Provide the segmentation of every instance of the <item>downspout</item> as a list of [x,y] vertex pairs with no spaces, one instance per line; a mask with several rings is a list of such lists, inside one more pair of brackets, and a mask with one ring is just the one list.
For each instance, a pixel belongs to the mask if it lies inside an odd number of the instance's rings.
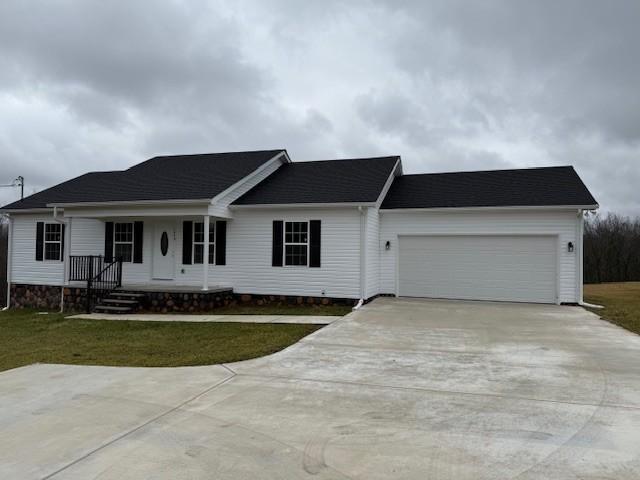
[[363,305],[365,296],[365,282],[366,278],[365,265],[366,265],[365,258],[365,249],[366,245],[365,230],[365,219],[366,209],[361,206],[358,206],[358,211],[360,214],[360,253],[359,257],[360,269],[360,297],[357,304],[354,306],[353,310],[357,310]]
[[584,255],[583,251],[584,229],[584,210],[578,210],[577,235],[576,241],[578,246],[577,259],[578,263],[577,286],[578,305],[588,308],[597,309],[605,308],[600,305],[584,302],[583,295],[583,290],[584,272],[583,267]]
[[1,311],[5,311],[9,309],[11,300],[10,296],[11,280],[12,256],[12,252],[13,218],[7,214],[6,217],[8,220],[7,257],[7,266],[6,281],[7,279],[6,306]]
[[[63,257],[63,276],[60,295],[60,309],[59,313],[63,313],[64,309],[64,293],[66,278],[66,267],[67,263],[65,258],[67,254],[70,248],[70,241],[66,241],[66,239],[63,239],[65,247],[65,252],[62,253],[65,257]],[[69,240],[70,238],[69,223],[65,221],[58,218],[58,213],[57,208],[55,205],[53,208],[53,220],[58,223],[65,225],[65,235],[69,235]]]

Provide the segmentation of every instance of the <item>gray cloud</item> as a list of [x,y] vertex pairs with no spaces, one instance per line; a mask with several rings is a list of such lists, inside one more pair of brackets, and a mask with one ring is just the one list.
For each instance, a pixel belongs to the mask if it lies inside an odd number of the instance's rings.
[[[27,178],[27,193],[90,170],[121,169],[155,154],[286,147],[296,160],[387,154],[402,154],[407,172],[574,164],[604,208],[639,214],[640,95],[636,94],[640,79],[640,4],[634,1],[571,0],[560,2],[419,0],[301,3],[284,0],[274,2],[146,1],[3,0],[0,11],[0,183],[8,183],[20,173]],[[1,189],[0,203],[15,199],[16,191]]]

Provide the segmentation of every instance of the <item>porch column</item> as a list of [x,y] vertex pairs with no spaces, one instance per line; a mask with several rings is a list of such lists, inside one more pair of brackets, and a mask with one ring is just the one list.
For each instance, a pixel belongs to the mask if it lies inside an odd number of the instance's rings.
[[69,217],[66,223],[65,231],[64,246],[63,259],[64,263],[63,272],[64,277],[63,280],[63,285],[69,285],[70,261],[71,252],[72,244],[71,246],[72,228],[72,217]]
[[209,238],[210,218],[207,214],[204,217],[204,238],[203,271],[203,285],[202,290],[208,290],[208,269],[209,261],[208,263],[209,255]]

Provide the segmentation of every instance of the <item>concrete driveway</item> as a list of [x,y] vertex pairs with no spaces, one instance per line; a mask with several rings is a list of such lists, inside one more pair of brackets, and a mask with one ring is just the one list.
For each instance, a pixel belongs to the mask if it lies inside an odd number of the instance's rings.
[[637,479],[640,475],[640,338],[575,307],[390,299],[383,298],[324,328],[295,345],[270,357],[224,366],[167,369],[119,368],[47,365],[30,366],[0,374],[0,478],[109,479],[381,479]]

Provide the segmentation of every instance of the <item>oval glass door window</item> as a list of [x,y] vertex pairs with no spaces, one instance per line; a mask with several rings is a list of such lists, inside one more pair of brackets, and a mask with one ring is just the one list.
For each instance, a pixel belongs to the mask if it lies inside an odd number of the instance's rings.
[[161,252],[163,256],[167,256],[166,255],[168,251],[168,237],[167,232],[163,232],[160,240]]

